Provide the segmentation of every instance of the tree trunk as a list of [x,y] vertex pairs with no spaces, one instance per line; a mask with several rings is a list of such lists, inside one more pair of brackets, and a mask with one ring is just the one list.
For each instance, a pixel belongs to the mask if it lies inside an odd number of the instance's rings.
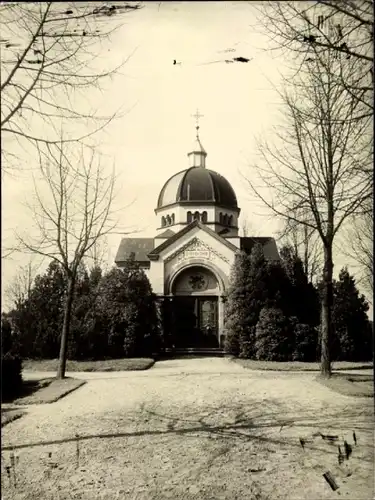
[[307,226],[304,226],[304,269],[307,279],[309,276],[309,247],[308,234],[308,230]]
[[57,374],[57,378],[61,379],[65,378],[66,361],[68,340],[70,328],[71,317],[71,313],[74,295],[74,286],[75,282],[74,278],[70,277],[69,276],[68,281],[67,292],[65,305],[63,322],[61,338],[59,358],[59,362]]
[[324,262],[323,285],[323,294],[321,308],[321,376],[327,378],[331,377],[331,354],[330,350],[331,346],[332,332],[333,327],[332,322],[333,287],[332,281],[333,277],[332,243],[324,247]]

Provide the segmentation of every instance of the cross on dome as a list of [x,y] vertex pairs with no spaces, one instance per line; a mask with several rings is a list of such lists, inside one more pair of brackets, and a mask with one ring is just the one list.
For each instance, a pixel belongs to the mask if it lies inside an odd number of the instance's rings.
[[195,115],[190,115],[195,118],[196,124],[196,138],[194,144],[192,148],[188,154],[190,161],[190,167],[205,167],[205,159],[207,154],[202,145],[199,136],[199,119],[205,116],[201,114],[197,108]]
[[195,117],[196,125],[197,134],[198,136],[199,124],[199,119],[205,116],[201,114],[200,114],[198,109],[197,109],[195,114],[190,116]]

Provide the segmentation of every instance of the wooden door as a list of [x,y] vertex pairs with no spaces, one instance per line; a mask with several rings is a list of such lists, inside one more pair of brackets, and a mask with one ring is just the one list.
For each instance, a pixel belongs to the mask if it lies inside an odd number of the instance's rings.
[[205,298],[201,297],[197,300],[199,300],[199,327],[202,337],[202,343],[204,347],[218,347],[217,332],[218,334],[218,301],[217,297],[209,297]]

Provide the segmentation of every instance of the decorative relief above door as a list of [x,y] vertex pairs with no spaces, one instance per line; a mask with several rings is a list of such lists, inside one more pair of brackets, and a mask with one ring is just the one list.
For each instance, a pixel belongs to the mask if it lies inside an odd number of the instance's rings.
[[193,258],[197,258],[203,260],[208,260],[213,261],[218,258],[228,263],[229,259],[224,256],[198,238],[194,238],[165,259],[165,262],[169,262],[177,257],[177,261],[179,262]]
[[195,274],[190,276],[189,280],[189,284],[192,290],[197,291],[202,291],[207,289],[208,285],[208,279],[202,274]]

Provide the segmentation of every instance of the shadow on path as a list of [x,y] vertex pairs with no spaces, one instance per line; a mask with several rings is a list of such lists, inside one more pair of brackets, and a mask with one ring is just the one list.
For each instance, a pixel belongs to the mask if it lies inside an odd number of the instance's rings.
[[[298,437],[307,436],[310,440],[309,449],[337,455],[337,445],[327,446],[327,442],[323,440],[320,432],[326,432],[326,429],[338,429],[342,433],[355,431],[362,447],[371,448],[371,443],[367,443],[363,438],[363,433],[373,432],[371,407],[362,411],[349,405],[343,409],[317,416],[313,410],[302,412],[289,416],[282,406],[274,401],[254,403],[246,409],[241,405],[227,409],[232,412],[231,422],[224,422],[220,424],[210,423],[210,419],[217,419],[217,414],[224,409],[217,407],[206,408],[199,417],[199,411],[192,411],[191,418],[183,418],[149,409],[144,405],[134,414],[131,423],[135,422],[139,425],[145,425],[149,422],[155,426],[155,420],[165,424],[165,429],[144,429],[125,432],[103,433],[98,434],[82,435],[77,434],[73,437],[27,443],[1,447],[2,451],[54,445],[96,439],[130,438],[147,436],[186,435],[202,434],[235,440],[261,442],[281,446],[302,448]],[[373,462],[367,455],[361,459],[369,462]],[[223,420],[229,418],[229,414],[221,416]],[[266,410],[267,406],[272,408],[271,412]],[[343,436],[339,435],[341,442]],[[286,434],[281,433],[288,430]]]

